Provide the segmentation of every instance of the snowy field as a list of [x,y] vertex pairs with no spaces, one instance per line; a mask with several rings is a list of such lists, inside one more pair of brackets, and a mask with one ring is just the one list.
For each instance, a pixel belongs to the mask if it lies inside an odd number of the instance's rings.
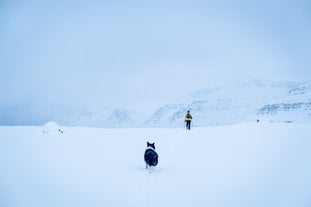
[[[68,127],[62,129],[65,133],[42,133],[42,127],[0,127],[0,207],[116,207],[129,206],[146,207],[161,206],[174,207],[200,207],[311,207],[311,124],[276,124],[254,123],[220,127],[200,128],[195,128],[191,131],[180,129],[144,129],[140,128],[128,129],[111,129]],[[146,171],[143,156],[147,141],[154,141],[159,155],[159,164],[151,174]]]

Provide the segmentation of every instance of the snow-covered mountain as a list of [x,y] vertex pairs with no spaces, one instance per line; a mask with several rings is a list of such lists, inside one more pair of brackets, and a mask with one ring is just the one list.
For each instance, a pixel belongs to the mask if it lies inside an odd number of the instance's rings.
[[118,108],[116,108],[111,114],[108,118],[107,121],[109,122],[110,126],[116,127],[123,126],[133,126],[134,122],[131,118],[130,112],[126,110]]
[[262,81],[254,80],[256,81],[235,82],[211,89],[204,89],[195,91],[174,103],[165,105],[159,108],[144,124],[147,126],[168,127],[166,126],[179,127],[183,125],[183,117],[186,111],[190,110],[194,116],[193,123],[196,126],[206,126],[231,124],[243,122],[261,121],[280,122],[311,122],[311,82],[278,82]]
[[94,109],[84,107],[80,109],[78,108],[66,111],[65,111],[54,118],[54,120],[62,125],[67,126],[78,126],[101,127],[133,127],[137,125],[135,121],[130,117],[134,117],[134,112],[127,110],[119,108],[102,108],[94,110]]
[[79,126],[102,127],[183,127],[184,123],[183,119],[187,110],[190,110],[194,118],[193,123],[194,126],[214,126],[239,123],[244,122],[264,121],[271,122],[311,122],[311,82],[277,82],[253,80],[251,81],[243,81],[230,83],[214,88],[203,89],[195,91],[171,103],[166,104],[157,108],[149,109],[138,108],[134,109],[129,109],[117,107],[111,107],[93,108],[89,106],[78,108],[64,110],[50,119],[58,123],[62,126]]

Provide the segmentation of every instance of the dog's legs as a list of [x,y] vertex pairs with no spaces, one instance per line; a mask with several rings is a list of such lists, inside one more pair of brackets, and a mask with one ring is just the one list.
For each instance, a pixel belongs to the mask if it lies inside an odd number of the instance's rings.
[[150,166],[148,169],[149,174],[152,174],[150,173],[154,172],[154,166]]
[[146,169],[148,169],[148,164],[146,162]]

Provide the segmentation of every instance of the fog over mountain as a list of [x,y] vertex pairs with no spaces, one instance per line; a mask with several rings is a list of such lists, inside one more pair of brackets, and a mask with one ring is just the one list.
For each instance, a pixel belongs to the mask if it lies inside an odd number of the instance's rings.
[[[105,127],[184,127],[183,119],[186,111],[190,110],[193,115],[193,126],[209,126],[233,124],[245,122],[254,122],[258,121],[271,122],[284,122],[288,123],[295,122],[311,122],[311,82],[275,82],[267,81],[251,80],[249,81],[239,81],[230,83],[214,88],[203,89],[192,92],[172,102],[157,106],[153,109],[147,109],[138,107],[129,109],[125,103],[123,108],[117,107],[110,107],[94,108],[86,106],[79,108],[64,108],[58,107],[53,113],[53,109],[41,120],[39,115],[37,120],[28,120],[28,125],[39,125],[52,120],[64,126],[82,126]],[[1,120],[1,125],[9,125],[8,119],[5,118]],[[18,114],[23,118],[19,120],[28,119],[23,114]],[[6,112],[1,111],[2,115]]]

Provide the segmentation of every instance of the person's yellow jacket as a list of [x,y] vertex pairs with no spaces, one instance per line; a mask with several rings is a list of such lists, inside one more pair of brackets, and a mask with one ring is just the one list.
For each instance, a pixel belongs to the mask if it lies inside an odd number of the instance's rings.
[[189,113],[188,112],[185,116],[185,121],[191,121],[192,119],[192,115]]

